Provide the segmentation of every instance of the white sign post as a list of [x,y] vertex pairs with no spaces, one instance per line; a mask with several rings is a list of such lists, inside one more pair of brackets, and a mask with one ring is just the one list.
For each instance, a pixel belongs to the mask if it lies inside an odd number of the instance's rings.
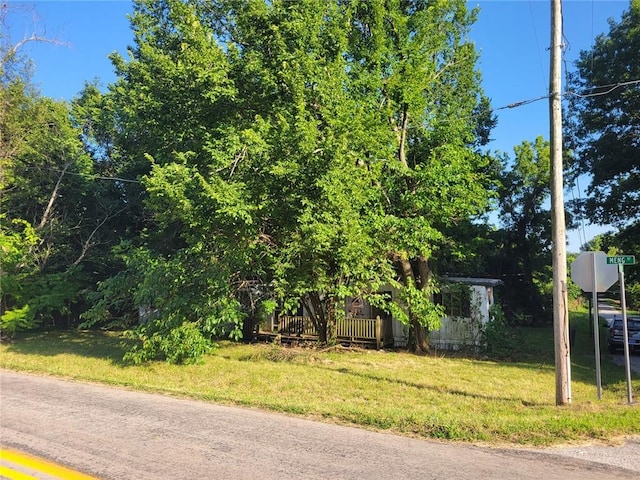
[[620,298],[622,311],[623,339],[623,348],[625,360],[627,387],[627,397],[629,406],[633,403],[631,379],[631,374],[629,353],[628,332],[625,287],[623,265],[631,265],[635,264],[635,256],[629,255],[625,255],[623,256],[611,256],[607,257],[607,263],[610,264],[618,265],[618,272],[620,287]]
[[588,292],[592,292],[593,298],[593,307],[594,341],[596,369],[597,397],[601,400],[602,394],[599,329],[598,320],[599,320],[598,309],[597,293],[606,291],[610,287],[618,280],[618,270],[615,264],[607,264],[607,257],[604,252],[598,251],[596,252],[582,252],[571,265],[571,279],[580,286],[583,291]]

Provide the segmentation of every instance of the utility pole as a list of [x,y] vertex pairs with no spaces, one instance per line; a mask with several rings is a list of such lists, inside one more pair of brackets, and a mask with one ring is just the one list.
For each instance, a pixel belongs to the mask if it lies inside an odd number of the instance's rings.
[[551,56],[549,103],[550,105],[551,181],[553,280],[553,313],[556,381],[556,405],[565,405],[571,402],[571,381],[569,339],[569,329],[567,297],[566,229],[563,193],[563,155],[562,132],[561,81],[562,32],[562,7],[561,0],[551,0]]

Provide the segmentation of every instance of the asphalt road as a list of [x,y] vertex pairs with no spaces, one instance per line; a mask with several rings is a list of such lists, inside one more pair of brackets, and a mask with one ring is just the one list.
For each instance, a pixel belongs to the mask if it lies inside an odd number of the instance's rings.
[[[498,479],[593,480],[638,478],[640,463],[633,464],[633,458],[640,458],[640,441],[633,440],[620,449],[609,447],[610,456],[621,457],[622,465],[596,458],[590,454],[585,458],[575,455],[563,456],[560,451],[533,451],[485,448],[420,440],[323,423],[248,409],[226,407],[195,401],[129,391],[122,389],[23,374],[0,370],[0,444],[27,452],[106,480],[211,479],[391,479],[406,478],[472,480]],[[631,462],[623,463],[628,456]]]

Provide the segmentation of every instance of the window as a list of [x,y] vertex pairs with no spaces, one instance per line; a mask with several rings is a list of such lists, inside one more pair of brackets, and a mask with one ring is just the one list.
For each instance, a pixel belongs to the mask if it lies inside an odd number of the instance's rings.
[[445,310],[445,315],[451,317],[461,317],[470,318],[471,316],[470,288],[466,285],[459,284],[461,285],[450,285],[443,287],[440,293],[434,295],[434,302],[439,305],[443,306]]

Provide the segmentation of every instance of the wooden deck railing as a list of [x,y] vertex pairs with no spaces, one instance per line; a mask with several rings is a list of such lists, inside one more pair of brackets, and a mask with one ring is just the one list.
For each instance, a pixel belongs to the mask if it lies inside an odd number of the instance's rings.
[[294,335],[317,336],[317,331],[310,317],[300,316],[279,316],[279,324],[277,328],[278,333],[285,335]]
[[338,320],[337,325],[337,337],[340,339],[345,339],[352,342],[375,341],[377,349],[381,347],[382,339],[382,322],[379,316],[374,319],[362,318],[347,318]]
[[[383,337],[382,321],[379,316],[374,319],[360,318],[347,318],[338,320],[336,336],[340,340],[345,340],[354,343],[360,343],[375,344],[378,349],[382,346]],[[288,316],[284,315],[279,317],[279,322],[273,332],[285,336],[312,337],[318,337],[316,329],[310,317],[302,316]]]

